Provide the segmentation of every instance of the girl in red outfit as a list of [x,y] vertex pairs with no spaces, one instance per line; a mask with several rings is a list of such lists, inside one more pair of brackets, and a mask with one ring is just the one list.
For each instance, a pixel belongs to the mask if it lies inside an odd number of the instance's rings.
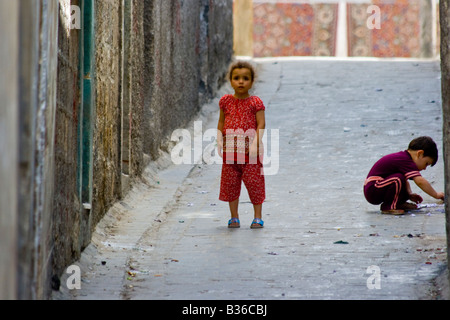
[[253,66],[246,62],[239,61],[231,64],[229,75],[230,84],[235,91],[234,95],[224,95],[219,102],[220,110],[220,117],[218,123],[218,150],[223,159],[220,192],[219,199],[229,203],[231,218],[228,223],[229,228],[240,228],[238,207],[242,181],[245,185],[254,208],[254,219],[250,228],[262,228],[264,224],[262,220],[262,204],[265,199],[265,181],[261,156],[263,152],[262,139],[265,127],[265,107],[261,99],[255,96],[250,96],[249,92],[254,82],[255,72]]

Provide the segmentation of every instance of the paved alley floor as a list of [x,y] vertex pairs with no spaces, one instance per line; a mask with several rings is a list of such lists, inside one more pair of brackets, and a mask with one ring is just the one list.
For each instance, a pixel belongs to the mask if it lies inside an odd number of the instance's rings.
[[[97,228],[91,244],[76,264],[82,268],[81,290],[67,290],[63,277],[60,292],[54,294],[54,299],[186,299],[190,300],[275,299],[431,299],[435,297],[433,279],[445,268],[446,252],[444,205],[426,195],[412,183],[412,188],[424,197],[424,208],[399,216],[381,215],[378,207],[366,203],[362,191],[364,179],[374,162],[384,155],[406,149],[411,139],[427,134],[437,142],[441,156],[437,164],[422,173],[438,191],[444,191],[442,151],[442,123],[440,89],[440,70],[438,61],[403,61],[300,59],[257,59],[259,73],[253,94],[261,97],[266,106],[267,140],[266,187],[267,199],[263,206],[264,229],[255,230],[249,229],[254,210],[243,186],[240,207],[241,229],[228,229],[229,210],[227,204],[218,200],[221,166],[217,164],[171,165],[170,155],[164,155],[146,170],[142,183],[135,184],[129,195],[114,206]],[[200,117],[202,132],[216,128],[218,116],[218,97],[205,107]],[[220,94],[231,92],[226,86]],[[202,147],[209,145],[206,138]]]

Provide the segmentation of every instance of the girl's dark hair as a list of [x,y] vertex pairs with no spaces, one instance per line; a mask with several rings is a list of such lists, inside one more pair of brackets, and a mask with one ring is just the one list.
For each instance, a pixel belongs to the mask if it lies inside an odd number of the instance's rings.
[[414,139],[411,141],[408,147],[409,150],[423,150],[424,152],[423,156],[432,158],[433,160],[432,166],[433,166],[437,163],[438,159],[438,150],[436,144],[431,137],[426,136],[422,136]]
[[255,70],[252,64],[248,62],[244,61],[237,61],[233,63],[232,63],[229,69],[229,74],[228,74],[230,82],[232,79],[232,74],[235,69],[240,69],[245,68],[250,70],[252,79],[250,80],[254,81],[255,77]]

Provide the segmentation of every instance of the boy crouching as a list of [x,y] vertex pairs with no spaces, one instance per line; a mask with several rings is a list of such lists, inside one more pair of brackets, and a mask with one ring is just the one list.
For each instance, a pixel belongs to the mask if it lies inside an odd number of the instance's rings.
[[[387,155],[383,157],[374,164],[367,177],[364,184],[364,194],[367,201],[372,204],[377,205],[381,204],[380,208],[382,213],[391,214],[402,214],[407,210],[412,210],[417,209],[417,204],[423,201],[421,196],[412,192],[410,185],[408,181],[412,179],[418,187],[433,198],[444,200],[444,193],[436,191],[426,179],[421,176],[420,171],[425,170],[429,165],[433,166],[437,163],[438,157],[438,152],[436,144],[430,137],[424,136],[412,140],[409,145],[407,150]],[[407,202],[408,199],[415,203]]]

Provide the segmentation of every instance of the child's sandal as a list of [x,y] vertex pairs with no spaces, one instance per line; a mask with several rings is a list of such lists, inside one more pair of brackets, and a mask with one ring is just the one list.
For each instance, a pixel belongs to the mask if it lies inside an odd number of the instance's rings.
[[251,226],[249,227],[253,229],[263,228],[264,226],[264,221],[258,218],[255,218],[252,222]]
[[240,222],[238,218],[233,218],[228,221],[228,228],[240,228]]
[[402,215],[406,212],[404,210],[398,209],[394,209],[390,210],[381,210],[382,214],[393,215]]

